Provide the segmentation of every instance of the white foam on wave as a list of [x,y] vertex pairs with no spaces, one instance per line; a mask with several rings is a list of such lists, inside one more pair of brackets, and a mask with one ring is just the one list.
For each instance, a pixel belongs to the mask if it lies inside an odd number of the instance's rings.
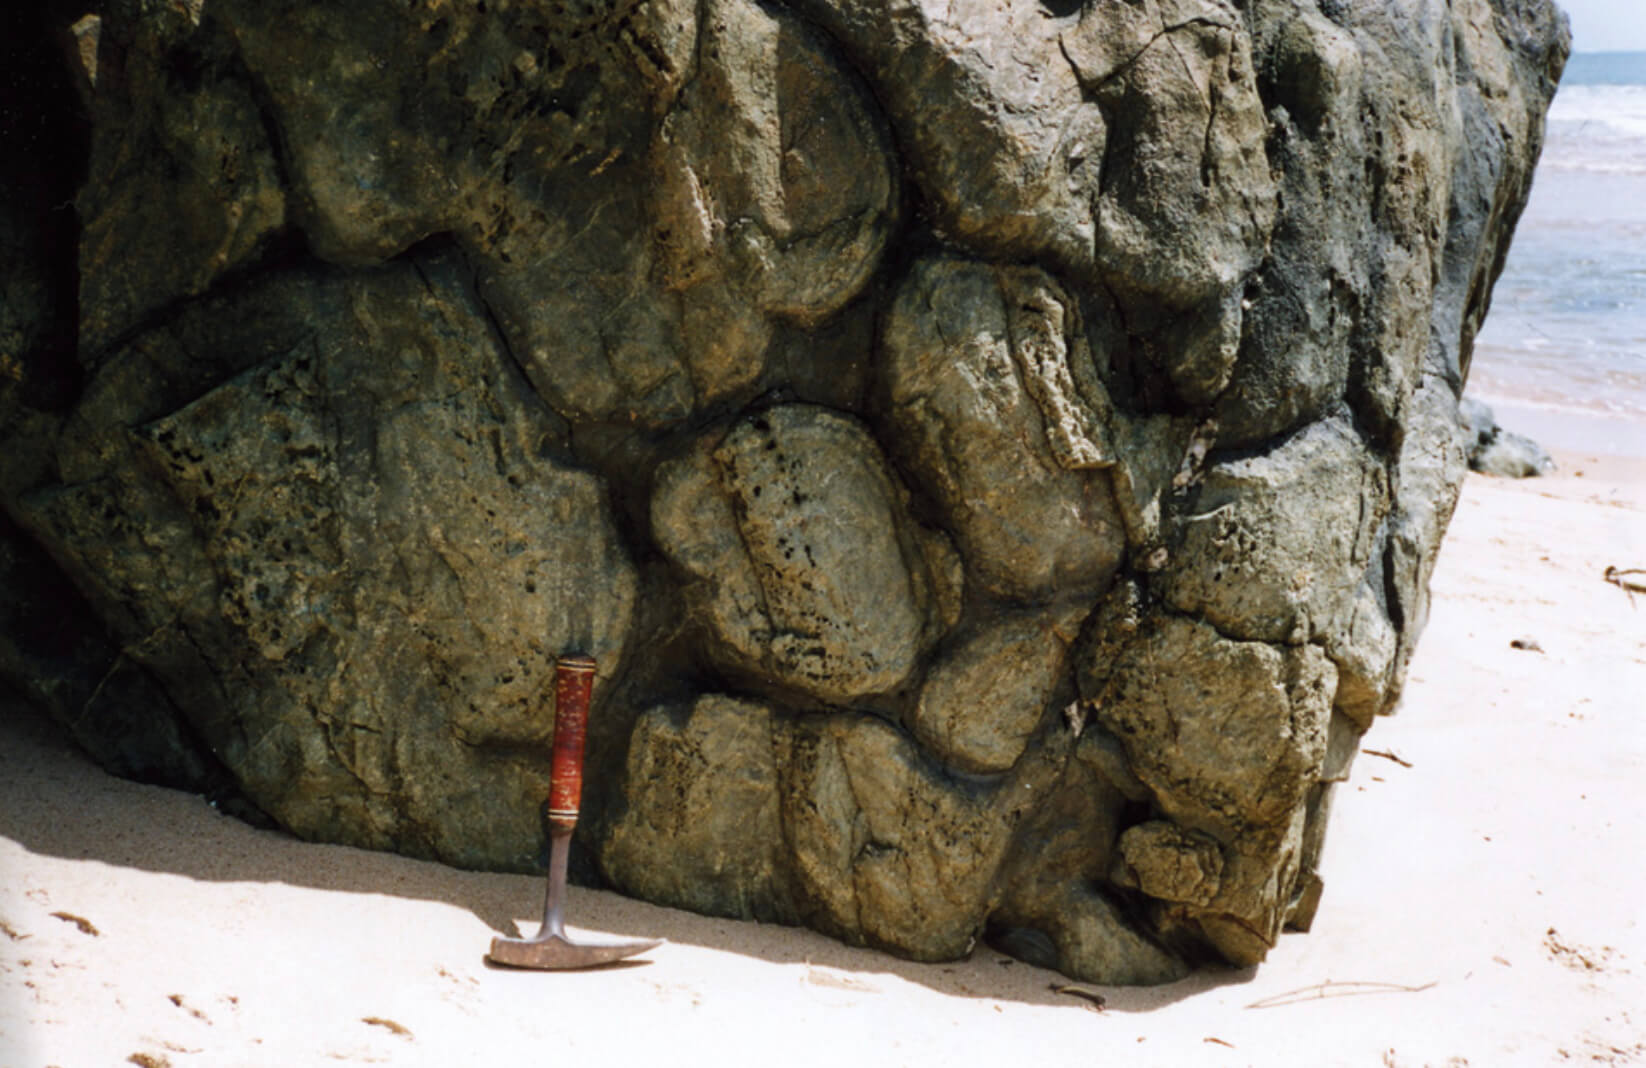
[[1558,90],[1548,114],[1544,163],[1556,169],[1605,173],[1646,175],[1646,85],[1574,85]]
[[1557,93],[1548,112],[1550,120],[1563,122],[1598,123],[1614,129],[1623,135],[1646,138],[1646,85],[1577,85],[1561,88]]

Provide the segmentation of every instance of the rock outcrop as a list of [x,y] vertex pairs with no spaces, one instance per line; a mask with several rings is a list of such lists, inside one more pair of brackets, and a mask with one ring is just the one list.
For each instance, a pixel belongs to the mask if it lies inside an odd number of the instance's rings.
[[1493,409],[1474,397],[1464,396],[1459,409],[1467,444],[1468,463],[1471,470],[1496,477],[1514,478],[1537,477],[1554,470],[1554,461],[1545,449],[1535,441],[1523,435],[1508,430],[1497,423]]
[[556,653],[579,650],[599,661],[578,869],[631,894],[714,914],[797,924],[922,960],[960,957],[981,939],[1092,982],[1162,983],[1211,958],[1249,965],[1314,915],[1330,797],[1376,717],[1393,709],[1427,610],[1427,583],[1467,463],[1457,398],[1541,145],[1543,117],[1570,44],[1549,0],[1110,0],[871,4],[858,0],[519,0],[426,4],[107,0],[87,11],[53,1],[19,16],[0,156],[0,576],[0,677],[52,711],[112,771],[204,791],[304,835],[493,869],[537,865]]

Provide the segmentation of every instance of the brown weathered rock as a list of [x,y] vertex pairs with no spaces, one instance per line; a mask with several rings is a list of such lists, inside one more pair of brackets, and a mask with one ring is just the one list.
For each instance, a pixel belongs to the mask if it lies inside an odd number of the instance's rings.
[[689,598],[704,618],[715,656],[730,668],[826,701],[842,702],[899,689],[914,670],[934,638],[939,619],[933,573],[898,486],[871,436],[857,423],[820,407],[780,406],[743,419],[723,435],[713,435],[660,471],[652,511],[652,532],[665,553],[684,572]]
[[20,24],[5,113],[38,116],[0,129],[0,572],[14,597],[0,617],[0,676],[54,712],[111,769],[249,801],[302,835],[496,868],[535,866],[556,653],[591,652],[599,661],[578,869],[645,897],[710,913],[794,923],[923,960],[964,955],[981,938],[1088,981],[1165,983],[1209,956],[1249,965],[1321,907],[1319,863],[1332,796],[1375,718],[1394,706],[1427,611],[1427,582],[1466,467],[1457,396],[1532,170],[1568,37],[1548,0],[988,2],[603,0],[581,5],[108,0],[95,14],[44,3]]
[[[757,704],[710,696],[698,700],[682,724],[666,709],[647,713],[633,736],[623,792],[629,808],[609,829],[601,858],[616,884],[665,902],[732,916],[802,920],[852,942],[889,949],[917,959],[938,960],[965,954],[975,944],[1000,896],[999,874],[1011,845],[1013,825],[1031,806],[1037,778],[1044,785],[1044,769],[1033,768],[987,789],[959,792],[949,786],[938,767],[904,734],[872,715],[792,716]],[[659,854],[681,858],[678,866],[657,867]]]
[[1178,517],[1180,539],[1159,579],[1163,598],[1174,610],[1202,618],[1226,633],[1243,639],[1276,642],[1307,640],[1320,624],[1342,613],[1344,599],[1366,566],[1374,537],[1388,505],[1381,467],[1370,462],[1363,445],[1345,421],[1319,421],[1268,453],[1209,465]]
[[[1124,551],[1124,529],[1103,468],[1115,462],[1103,418],[1108,405],[1087,353],[1081,350],[1071,301],[1045,273],[947,260],[917,262],[891,309],[884,336],[890,431],[904,466],[934,495],[978,585],[999,596],[1040,600],[1061,592],[1099,590],[1118,567]],[[1086,377],[1090,392],[1082,396],[1075,374]]]
[[954,645],[937,655],[909,719],[914,735],[945,763],[972,773],[1004,772],[1016,763],[1058,699],[1073,696],[1059,691],[1066,687],[1068,648],[1074,641],[1087,608],[1084,603],[1059,613],[1020,613],[990,621],[954,635]]
[[[1230,639],[1211,626],[1146,605],[1135,590],[1122,585],[1102,608],[1080,666],[1082,695],[1093,707],[1099,722],[1121,740],[1133,769],[1170,826],[1141,825],[1122,834],[1119,851],[1126,882],[1175,906],[1160,913],[1165,930],[1191,924],[1227,958],[1244,964],[1260,960],[1279,935],[1301,867],[1302,836],[1313,789],[1326,780],[1325,761],[1337,671],[1317,646]],[[1220,861],[1202,843],[1210,840],[1223,852]]]
[[1153,821],[1132,826],[1119,838],[1114,879],[1118,885],[1134,888],[1153,898],[1202,907],[1209,905],[1216,897],[1221,884],[1223,857],[1219,843],[1210,836],[1187,830],[1169,821]]
[[[622,781],[625,814],[611,823],[600,857],[607,876],[630,894],[700,912],[770,922],[799,922],[792,897],[780,805],[778,718],[763,704],[708,694],[686,711],[656,708],[641,716],[630,737],[628,761]],[[675,859],[671,864],[656,863],[663,854]]]

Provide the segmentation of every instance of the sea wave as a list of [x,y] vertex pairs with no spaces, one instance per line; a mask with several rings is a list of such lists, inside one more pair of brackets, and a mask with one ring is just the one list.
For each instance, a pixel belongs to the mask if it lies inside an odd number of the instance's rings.
[[1555,97],[1548,114],[1543,162],[1552,169],[1646,176],[1646,85],[1577,85],[1562,88]]
[[1632,136],[1646,137],[1646,85],[1578,85],[1560,88],[1549,108],[1549,120],[1563,122],[1597,122]]
[[1573,415],[1573,426],[1589,426],[1596,437],[1620,440],[1625,431],[1646,442],[1646,54],[1574,55],[1549,114],[1544,148],[1529,201],[1517,227],[1504,272],[1494,288],[1490,313],[1477,339],[1470,387]]

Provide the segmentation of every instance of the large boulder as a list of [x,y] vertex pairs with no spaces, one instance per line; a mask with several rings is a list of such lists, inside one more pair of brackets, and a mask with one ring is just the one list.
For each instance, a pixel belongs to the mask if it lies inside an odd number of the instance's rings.
[[1206,959],[1251,964],[1316,912],[1329,805],[1367,730],[1397,703],[1468,454],[1458,406],[1479,324],[1528,188],[1569,35],[1549,0],[1175,0],[868,3],[864,0],[501,0],[488,4],[107,0],[96,12],[35,4],[6,38],[13,62],[0,149],[0,547],[0,678],[53,713],[111,771],[202,791],[310,837],[513,871],[538,865],[558,652],[587,652],[599,663],[575,871],[642,897],[719,915],[801,924],[920,960],[955,958],[982,940],[1087,981],[1164,983]]

